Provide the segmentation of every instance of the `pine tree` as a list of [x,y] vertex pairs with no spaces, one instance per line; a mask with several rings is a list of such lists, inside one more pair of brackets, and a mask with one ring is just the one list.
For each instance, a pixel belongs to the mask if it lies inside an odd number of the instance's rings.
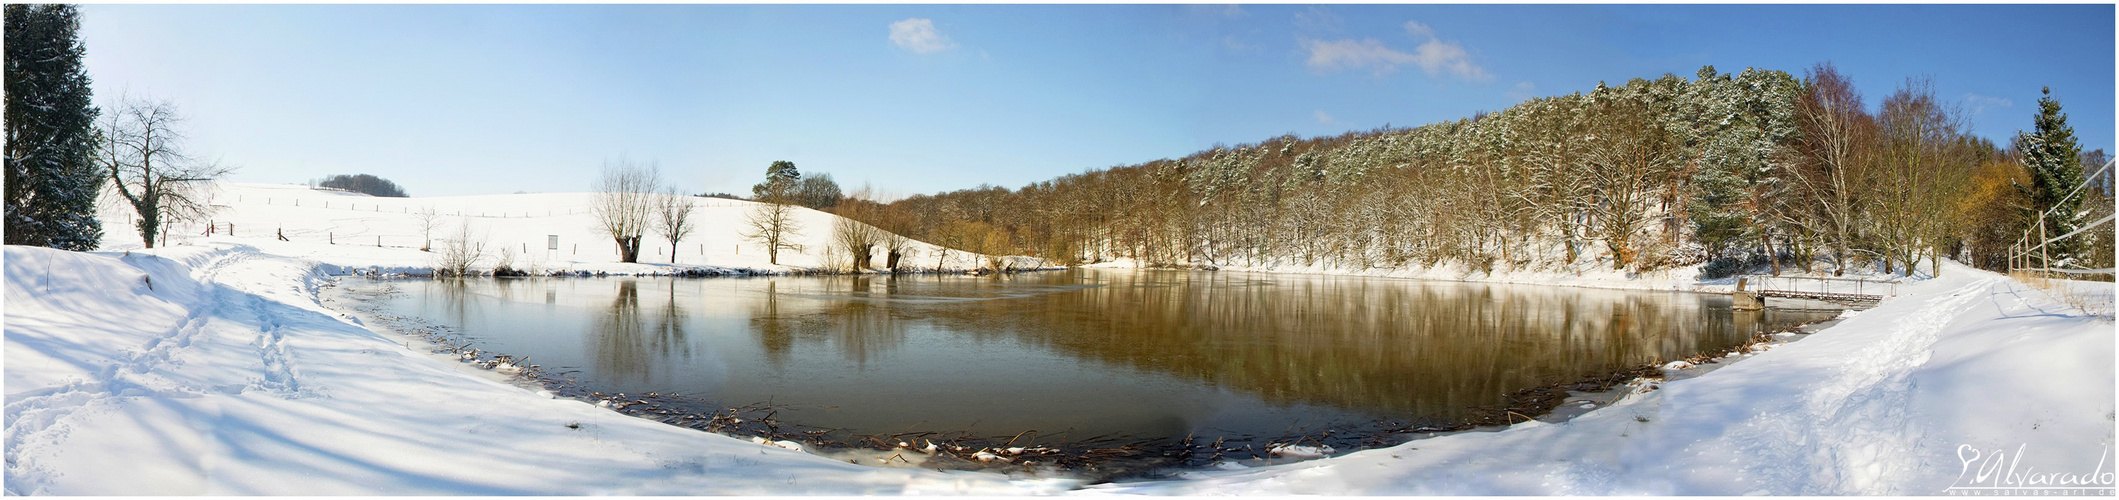
[[[2051,97],[2049,87],[2043,89],[2034,131],[2017,135],[2016,146],[2023,154],[2023,160],[2032,175],[2032,185],[2024,189],[2032,201],[2028,220],[2036,222],[2038,213],[2045,212],[2045,236],[2049,238],[2067,234],[2078,228],[2077,213],[2082,196],[2063,199],[2073,189],[2084,182],[2084,174],[2079,159],[2080,149],[2059,103]],[[2057,263],[2066,263],[2075,253],[2078,247],[2070,240],[2054,241],[2047,250]]]
[[768,169],[766,181],[753,186],[754,200],[771,203],[787,203],[791,200],[785,199],[797,189],[801,175],[793,162],[783,160],[773,162]]
[[96,200],[105,178],[94,163],[94,122],[99,111],[92,105],[90,83],[82,64],[84,49],[78,37],[78,11],[73,5],[34,5],[12,4],[5,6],[5,110],[6,132],[5,161],[5,242],[81,251],[95,249],[103,234],[96,213]]

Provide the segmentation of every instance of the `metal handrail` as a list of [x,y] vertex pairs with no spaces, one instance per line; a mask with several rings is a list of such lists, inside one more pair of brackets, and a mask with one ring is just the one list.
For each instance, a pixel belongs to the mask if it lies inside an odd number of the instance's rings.
[[[1855,295],[1870,295],[1868,286],[1872,283],[1880,287],[1876,296],[1896,296],[1896,286],[1901,283],[1896,279],[1874,280],[1863,277],[1852,278],[1801,276],[1743,275],[1739,278],[1759,284],[1755,291],[1780,291],[1803,292],[1803,287],[1799,284],[1804,280],[1816,281],[1820,283],[1815,293],[1844,293],[1832,291],[1831,283],[1852,283],[1856,285]],[[1772,287],[1773,280],[1788,280],[1787,288]]]

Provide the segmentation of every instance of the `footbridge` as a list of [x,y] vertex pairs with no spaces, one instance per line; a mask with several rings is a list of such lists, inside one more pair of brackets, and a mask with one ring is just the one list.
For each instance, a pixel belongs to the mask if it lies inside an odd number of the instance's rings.
[[1872,308],[1885,297],[1896,295],[1897,280],[1874,280],[1863,278],[1846,278],[1756,275],[1738,276],[1736,288],[1733,294],[1735,301],[1733,308],[1739,310],[1760,310],[1765,308],[1767,297],[1823,301],[1858,309]]

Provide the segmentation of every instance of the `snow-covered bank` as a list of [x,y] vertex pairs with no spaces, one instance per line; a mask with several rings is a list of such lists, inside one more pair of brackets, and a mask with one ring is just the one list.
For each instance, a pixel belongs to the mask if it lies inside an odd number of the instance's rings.
[[373,332],[315,302],[320,277],[311,263],[236,246],[212,245],[136,252],[128,256],[6,247],[6,489],[15,494],[947,494],[1014,494],[1048,492],[1072,486],[1065,480],[1010,480],[1000,475],[866,467],[728,437],[668,426],[504,384],[415,352],[393,336]]
[[[1946,263],[1943,277],[1904,287],[1900,297],[1817,334],[1697,378],[1676,381],[1562,424],[1524,423],[1500,432],[1451,435],[1323,460],[1252,470],[1191,473],[1191,480],[1096,486],[1094,492],[1177,494],[1259,493],[1270,494],[1944,494],[1951,486],[2008,486],[2007,474],[2039,475],[2052,486],[2063,472],[2112,484],[2114,343],[2112,325],[2062,306],[2023,284],[1992,273]],[[1981,467],[1993,468],[1998,453],[2005,472],[1979,480]]]
[[[1701,279],[1702,264],[1638,273],[1610,269],[1608,262],[1585,262],[1576,265],[1550,269],[1499,269],[1488,272],[1452,263],[1420,268],[1377,268],[1357,269],[1329,266],[1276,265],[1262,266],[1230,265],[1215,266],[1216,270],[1267,273],[1403,278],[1429,280],[1640,290],[1666,290],[1717,293],[1727,293],[1735,289],[1735,277]],[[1930,278],[1928,271],[1917,271],[1911,275],[1884,273],[1872,268],[1850,269],[1841,276],[1833,276],[1828,268],[1820,268],[1805,274],[1793,268],[1784,268],[1781,276],[1844,279],[1865,279],[1872,283],[1910,283]],[[1141,267],[1139,263],[1126,258],[1081,266],[1091,268],[1130,269]],[[1764,273],[1763,268],[1753,272]]]

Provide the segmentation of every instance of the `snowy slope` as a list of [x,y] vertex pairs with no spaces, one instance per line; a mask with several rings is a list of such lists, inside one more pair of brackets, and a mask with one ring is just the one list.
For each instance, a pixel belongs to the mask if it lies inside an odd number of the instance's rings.
[[13,494],[812,494],[1033,493],[1065,488],[1068,481],[1010,481],[999,475],[867,467],[751,442],[669,426],[510,386],[414,351],[392,336],[371,332],[314,301],[318,278],[309,264],[240,247],[190,247],[126,256],[73,253],[9,246],[6,258],[6,488]]
[[[594,193],[565,193],[396,198],[380,198],[354,193],[311,189],[306,186],[250,183],[218,183],[213,197],[215,234],[207,237],[205,224],[189,224],[172,232],[171,244],[225,242],[254,246],[265,253],[303,258],[346,268],[377,268],[387,271],[422,271],[435,265],[435,254],[418,250],[425,240],[416,212],[429,207],[444,215],[432,234],[436,247],[455,235],[459,224],[469,223],[474,241],[483,243],[490,256],[505,248],[515,252],[517,269],[634,273],[671,272],[671,244],[658,236],[646,236],[640,264],[619,264],[614,242],[599,230],[590,208]],[[771,263],[763,247],[742,238],[745,218],[755,202],[699,197],[693,217],[700,227],[676,247],[676,264],[686,267],[714,267],[777,271],[819,267],[836,215],[798,207],[794,211],[799,231],[792,241],[805,247],[800,251],[782,250],[777,265]],[[125,208],[106,202],[104,250],[138,249],[143,246]],[[908,262],[923,268],[934,268],[940,247],[915,242],[918,254]],[[974,255],[950,250],[945,267],[954,269],[976,267]],[[559,250],[549,250],[549,236],[558,236]],[[234,236],[227,234],[229,224],[234,223]],[[489,258],[483,268],[499,263]],[[282,233],[291,241],[277,240]]]
[[[2014,461],[2021,448],[2020,472],[2111,473],[2114,420],[2114,346],[2112,325],[2063,307],[2021,283],[1990,273],[1946,263],[1944,277],[1909,286],[1902,296],[1797,343],[1787,344],[1700,377],[1676,381],[1562,424],[1525,423],[1500,432],[1451,435],[1329,459],[1255,470],[1193,473],[1194,480],[1098,486],[1096,492],[1176,494],[1264,493],[1269,494],[1872,494],[1933,495],[1954,485],[1967,486],[1997,450]],[[1978,459],[1964,479],[1965,458]]]

